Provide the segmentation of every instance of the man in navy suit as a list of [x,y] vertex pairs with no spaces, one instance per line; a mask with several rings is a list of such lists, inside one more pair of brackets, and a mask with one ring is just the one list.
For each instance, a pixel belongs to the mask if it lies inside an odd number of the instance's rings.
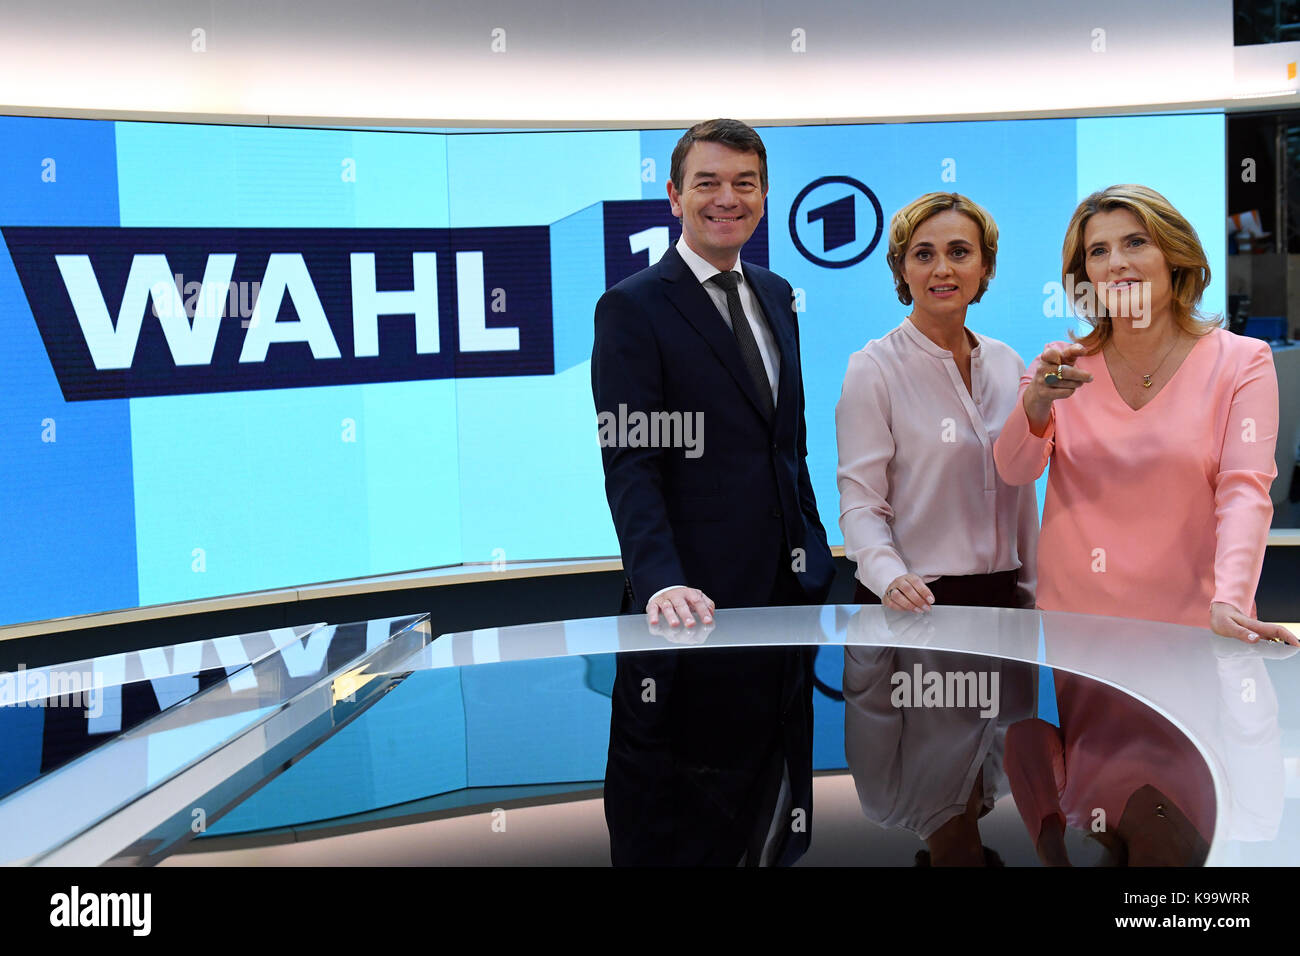
[[[638,414],[660,433],[601,427],[606,489],[627,577],[624,610],[644,611],[652,627],[708,630],[715,608],[823,603],[835,573],[806,467],[806,434],[797,324],[790,283],[738,255],[762,218],[768,186],[765,147],[755,130],[735,120],[713,120],[691,127],[674,148],[668,196],[683,233],[660,261],[606,291],[596,306],[591,380],[599,422],[630,421]],[[621,654],[615,687],[605,802],[614,863],[791,863],[808,846],[811,809],[811,653],[786,648],[708,649]],[[698,426],[688,445],[667,425],[679,420]]]

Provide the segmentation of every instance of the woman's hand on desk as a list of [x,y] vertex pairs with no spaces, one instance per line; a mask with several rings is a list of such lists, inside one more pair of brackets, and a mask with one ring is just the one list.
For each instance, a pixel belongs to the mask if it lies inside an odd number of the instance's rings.
[[882,596],[882,605],[895,610],[919,612],[926,610],[935,602],[934,595],[920,576],[910,573],[905,573],[892,581]]
[[1221,602],[1216,602],[1211,605],[1211,630],[1217,635],[1236,639],[1249,643],[1260,641],[1269,641],[1285,643],[1294,646],[1300,646],[1300,640],[1286,628],[1280,625],[1262,622],[1242,613],[1231,605]]

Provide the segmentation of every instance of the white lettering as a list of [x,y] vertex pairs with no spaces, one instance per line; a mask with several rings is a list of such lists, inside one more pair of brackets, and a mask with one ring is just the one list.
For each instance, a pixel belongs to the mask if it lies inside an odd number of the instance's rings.
[[519,347],[519,328],[487,328],[485,320],[486,310],[482,252],[456,252],[459,347],[462,352],[483,351],[517,351]]
[[350,258],[354,347],[356,357],[379,356],[378,333],[378,316],[383,315],[414,315],[416,331],[416,353],[421,354],[438,353],[440,346],[438,319],[436,252],[414,252],[412,256],[414,289],[399,291],[376,291],[375,255],[371,253],[352,253]]
[[[272,253],[269,259],[239,360],[243,363],[265,361],[270,343],[307,342],[315,359],[340,358],[340,353],[302,255],[297,253]],[[298,313],[299,321],[282,321],[276,319],[287,294]]]
[[[134,256],[115,324],[112,320],[88,255],[56,255],[56,261],[96,369],[120,369],[131,368],[148,301],[152,301],[176,366],[210,364],[221,317],[225,290],[229,285],[235,262],[235,254],[215,254],[208,257],[203,283],[204,294],[198,300],[192,327],[165,255],[143,254]],[[220,297],[210,292],[218,287],[224,291]]]

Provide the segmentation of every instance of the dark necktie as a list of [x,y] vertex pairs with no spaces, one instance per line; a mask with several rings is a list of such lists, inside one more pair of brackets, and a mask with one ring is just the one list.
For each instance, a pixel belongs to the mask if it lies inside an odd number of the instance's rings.
[[771,392],[771,385],[754,335],[743,309],[738,291],[740,276],[734,272],[722,272],[708,279],[725,291],[732,329],[738,344],[742,359],[757,390],[762,410],[766,418],[771,419],[774,409]]

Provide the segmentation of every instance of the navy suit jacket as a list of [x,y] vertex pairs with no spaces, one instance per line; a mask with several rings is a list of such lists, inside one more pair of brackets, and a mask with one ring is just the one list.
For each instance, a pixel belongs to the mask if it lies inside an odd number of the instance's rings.
[[685,448],[621,447],[616,443],[602,446],[606,491],[637,610],[656,592],[673,584],[700,588],[721,607],[763,606],[769,601],[782,566],[793,569],[810,604],[824,602],[835,572],[806,467],[806,432],[798,330],[790,284],[757,264],[743,263],[743,273],[762,308],[781,357],[775,415],[768,422],[734,336],[704,288],[673,247],[661,260],[609,289],[596,304],[591,383],[597,411],[625,417],[635,412],[702,413],[701,454],[690,458]]

